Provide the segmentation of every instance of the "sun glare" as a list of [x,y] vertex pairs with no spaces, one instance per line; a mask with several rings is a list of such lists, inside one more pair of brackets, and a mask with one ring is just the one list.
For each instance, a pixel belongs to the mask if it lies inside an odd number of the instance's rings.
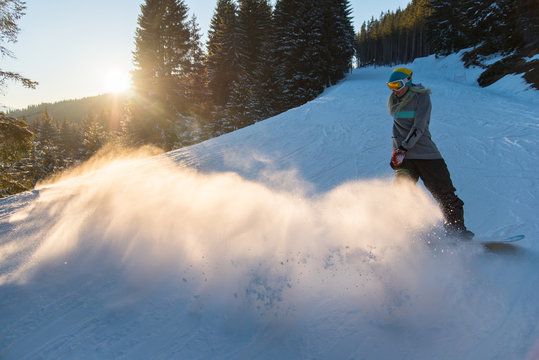
[[130,88],[130,78],[129,74],[125,71],[115,70],[111,70],[104,74],[104,91],[107,93],[119,93],[124,92]]

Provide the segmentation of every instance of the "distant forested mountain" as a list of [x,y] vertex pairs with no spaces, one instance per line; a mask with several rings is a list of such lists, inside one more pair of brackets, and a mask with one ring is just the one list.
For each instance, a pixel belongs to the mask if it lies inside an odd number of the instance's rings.
[[130,99],[130,95],[120,94],[104,94],[102,95],[88,97],[80,99],[65,100],[53,103],[44,103],[36,105],[31,105],[24,109],[20,109],[8,112],[8,115],[17,118],[24,118],[30,123],[41,120],[43,112],[47,112],[49,116],[58,122],[62,122],[66,120],[75,125],[83,122],[85,118],[91,114],[96,116],[108,118],[112,127],[117,127],[121,119],[121,115]]

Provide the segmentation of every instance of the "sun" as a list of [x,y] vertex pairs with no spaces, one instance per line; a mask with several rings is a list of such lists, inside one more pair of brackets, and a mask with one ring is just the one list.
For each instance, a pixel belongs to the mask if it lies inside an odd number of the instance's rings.
[[127,71],[123,71],[118,69],[114,69],[104,73],[103,78],[104,91],[107,93],[121,93],[127,91],[131,86],[130,81],[130,77]]

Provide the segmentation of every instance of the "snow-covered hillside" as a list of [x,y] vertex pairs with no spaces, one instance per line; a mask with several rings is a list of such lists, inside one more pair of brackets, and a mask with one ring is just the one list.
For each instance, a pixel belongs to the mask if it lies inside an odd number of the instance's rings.
[[409,65],[416,81],[433,89],[431,132],[447,162],[459,196],[465,201],[466,225],[478,235],[527,234],[511,252],[491,253],[471,244],[426,244],[424,238],[440,225],[440,211],[422,187],[394,187],[389,163],[392,121],[385,106],[389,92],[385,84],[391,69],[386,67],[358,69],[310,103],[231,134],[156,157],[131,154],[97,160],[82,171],[34,191],[0,200],[0,359],[518,359],[539,359],[539,172],[537,168],[539,131],[539,91],[529,90],[522,79],[509,76],[486,90],[475,85],[479,70],[464,69],[455,55],[444,58],[422,58]]

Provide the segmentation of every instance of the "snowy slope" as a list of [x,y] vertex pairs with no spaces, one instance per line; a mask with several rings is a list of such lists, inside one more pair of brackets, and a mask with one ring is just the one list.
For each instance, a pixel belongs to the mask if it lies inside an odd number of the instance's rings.
[[392,122],[386,111],[388,92],[385,83],[391,68],[361,68],[308,104],[236,132],[154,158],[135,154],[97,160],[81,172],[34,191],[0,200],[0,359],[72,358],[92,359],[539,359],[539,173],[537,169],[539,130],[539,92],[528,89],[519,77],[506,78],[486,90],[475,85],[479,70],[464,69],[455,55],[444,58],[422,58],[409,65],[418,81],[433,89],[432,134],[447,162],[460,197],[465,201],[467,226],[480,235],[525,233],[527,237],[510,253],[488,253],[476,245],[426,245],[423,238],[440,224],[440,212],[422,187],[395,187],[389,165]]

